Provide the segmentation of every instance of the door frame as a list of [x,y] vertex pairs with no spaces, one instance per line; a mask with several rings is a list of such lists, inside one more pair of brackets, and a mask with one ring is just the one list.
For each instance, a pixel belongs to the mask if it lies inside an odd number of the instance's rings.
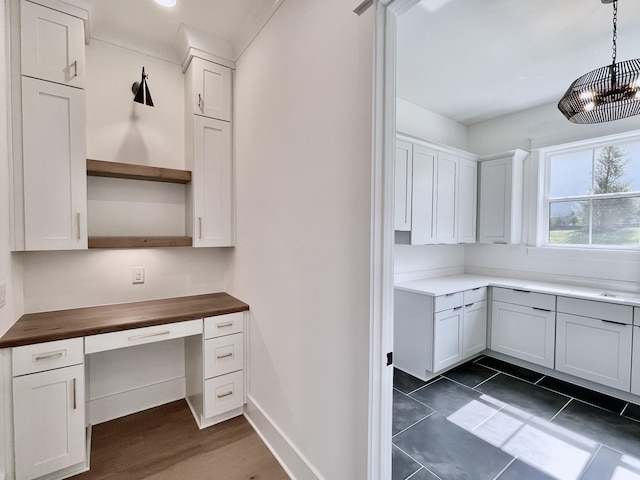
[[368,480],[391,479],[393,384],[393,367],[387,365],[387,352],[393,352],[394,243],[394,187],[396,119],[396,69],[397,17],[418,3],[421,0],[378,0],[373,3],[375,9],[373,115],[372,201],[371,222],[370,333],[369,405],[368,420]]

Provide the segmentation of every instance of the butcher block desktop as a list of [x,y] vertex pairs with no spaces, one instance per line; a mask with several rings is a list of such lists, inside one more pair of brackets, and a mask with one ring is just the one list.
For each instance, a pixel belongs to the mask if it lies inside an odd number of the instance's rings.
[[6,348],[91,335],[204,318],[249,310],[250,306],[225,292],[209,294],[99,306],[26,314],[21,317],[0,339],[0,348]]

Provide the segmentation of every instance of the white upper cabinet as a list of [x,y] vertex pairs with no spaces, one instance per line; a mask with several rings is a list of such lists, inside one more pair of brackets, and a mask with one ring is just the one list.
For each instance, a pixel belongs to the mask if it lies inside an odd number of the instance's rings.
[[85,91],[23,76],[22,86],[23,92],[22,104],[23,150],[22,160],[24,197],[24,250],[66,250],[87,248],[87,203],[85,131]]
[[194,247],[211,247],[230,246],[234,245],[232,173],[231,148],[231,123],[194,115],[191,121],[193,128],[192,176],[191,189],[193,215],[187,229],[192,232]]
[[412,205],[411,234],[411,244],[424,244],[435,243],[436,237],[436,226],[434,220],[434,196],[436,176],[437,158],[438,153],[436,150],[417,144],[413,146],[413,165],[412,169],[413,177],[412,194],[409,201]]
[[396,141],[395,166],[395,230],[400,231],[411,231],[412,168],[412,144],[401,141]]
[[520,243],[522,239],[524,161],[529,153],[522,150],[516,150],[496,155],[479,158],[480,168],[479,215],[479,243]]
[[396,142],[395,187],[395,220],[396,242],[415,245],[469,243],[475,242],[477,165],[472,154],[402,136]]
[[187,70],[187,102],[187,110],[194,114],[231,122],[231,69],[199,58],[194,56]]
[[476,243],[476,221],[477,199],[477,164],[475,161],[461,158],[459,165],[458,188],[457,186],[458,198],[458,206],[457,239],[458,243]]
[[458,207],[457,203],[458,185],[458,177],[459,157],[445,152],[438,152],[436,183],[435,212],[435,223],[436,243],[445,244],[453,244],[457,243],[457,227]]
[[84,50],[84,23],[82,19],[23,0],[21,4],[21,37],[22,59],[22,75],[80,88],[84,86],[85,59]]

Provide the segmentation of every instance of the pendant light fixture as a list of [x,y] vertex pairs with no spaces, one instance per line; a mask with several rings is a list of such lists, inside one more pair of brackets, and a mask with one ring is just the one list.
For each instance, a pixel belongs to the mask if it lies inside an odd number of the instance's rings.
[[640,58],[621,62],[616,62],[617,46],[617,0],[601,0],[603,4],[613,3],[613,26],[612,61],[611,65],[599,68],[585,74],[574,81],[559,102],[557,106],[567,119],[574,123],[583,124],[601,123],[621,119],[640,114]]
[[149,77],[145,72],[145,68],[142,67],[141,81],[133,83],[132,87],[132,91],[134,95],[134,102],[153,107],[154,106],[148,87],[146,79]]

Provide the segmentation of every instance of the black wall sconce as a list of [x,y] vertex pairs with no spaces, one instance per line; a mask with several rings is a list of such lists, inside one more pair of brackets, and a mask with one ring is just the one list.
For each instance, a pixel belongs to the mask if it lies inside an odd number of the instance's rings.
[[149,77],[145,72],[145,68],[142,66],[142,74],[140,82],[134,82],[131,88],[135,96],[134,98],[134,102],[153,107],[154,106],[148,87],[146,79]]

